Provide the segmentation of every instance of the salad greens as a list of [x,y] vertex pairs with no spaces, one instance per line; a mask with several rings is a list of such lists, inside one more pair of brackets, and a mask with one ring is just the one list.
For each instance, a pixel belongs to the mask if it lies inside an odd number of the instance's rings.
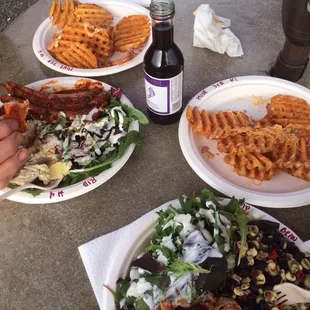
[[[148,119],[142,112],[121,102],[121,91],[118,89],[111,89],[108,101],[108,105],[102,110],[95,109],[87,115],[77,115],[73,121],[69,121],[64,113],[60,111],[60,121],[56,124],[47,124],[44,122],[40,122],[37,127],[37,139],[34,144],[39,146],[37,151],[32,154],[30,159],[29,164],[35,164],[46,161],[69,163],[71,167],[68,174],[67,173],[58,187],[64,187],[72,185],[89,177],[96,176],[102,172],[110,168],[114,162],[122,157],[128,147],[132,144],[139,146],[143,146],[143,140],[138,131],[128,129],[132,122],[137,121],[144,125],[148,124]],[[27,189],[23,191],[35,196],[43,192],[39,190]],[[94,115],[96,115],[96,120],[92,120]]]
[[157,308],[161,301],[170,299],[174,306],[178,305],[177,299],[182,296],[183,305],[190,305],[198,304],[203,300],[206,293],[205,287],[212,291],[217,291],[219,285],[224,285],[227,272],[235,267],[237,262],[234,255],[235,243],[241,237],[241,242],[246,241],[247,231],[247,216],[241,207],[245,201],[232,198],[227,206],[222,205],[211,191],[203,189],[198,197],[194,193],[189,196],[181,196],[179,199],[180,207],[170,205],[165,209],[157,212],[158,216],[151,241],[138,258],[132,262],[130,272],[126,279],[120,279],[117,291],[114,295],[117,309],[144,309],[148,310]]

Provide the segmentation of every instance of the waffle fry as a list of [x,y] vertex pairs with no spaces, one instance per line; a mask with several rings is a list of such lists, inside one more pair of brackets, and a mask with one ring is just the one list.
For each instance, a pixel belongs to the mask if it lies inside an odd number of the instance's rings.
[[75,6],[76,8],[77,2],[74,0],[64,0],[63,5],[60,0],[52,0],[51,7],[50,5],[48,16],[52,19],[52,23],[53,25],[57,25],[58,29],[62,29],[65,25],[70,25],[74,22],[76,18],[74,12]]
[[63,52],[69,49],[71,44],[75,42],[76,43],[87,44],[89,48],[90,48],[100,64],[104,64],[108,58],[111,54],[112,50],[112,43],[107,29],[95,27],[87,23],[74,23],[69,26],[65,26],[62,33],[55,36],[54,37],[51,44],[48,48],[51,53],[60,61],[62,60],[59,56],[59,52]]
[[[292,96],[282,95],[278,95],[271,98],[270,103],[266,106],[267,114],[261,119],[257,121],[251,126],[249,119],[245,114],[241,112],[221,111],[217,113],[208,112],[204,110],[201,111],[196,107],[192,109],[189,105],[186,111],[186,117],[193,131],[210,139],[217,139],[217,147],[220,152],[225,153],[224,159],[225,163],[233,166],[233,171],[241,176],[262,181],[272,179],[278,168],[291,175],[302,179],[309,182],[310,180],[310,107],[305,100]],[[203,154],[204,147],[200,150]]]
[[94,26],[99,26],[101,27],[108,26],[112,23],[113,17],[111,13],[102,7],[95,4],[85,3],[78,3],[77,7],[76,7],[74,12],[76,16],[78,21],[82,22],[86,22]]
[[98,67],[97,59],[92,50],[87,44],[83,43],[76,43],[76,42],[70,44],[70,48],[62,52],[63,57],[65,58],[69,66],[75,67],[93,69]]
[[197,107],[193,109],[188,105],[186,112],[186,116],[191,125],[194,132],[201,134],[205,136],[210,139],[215,139],[224,138],[230,135],[231,129],[241,127],[245,127],[250,126],[250,122],[248,117],[245,113],[237,111],[229,111],[223,112],[221,111],[216,114],[212,112],[208,113],[205,109],[201,113]]
[[279,124],[285,127],[291,124],[297,124],[301,125],[305,128],[310,129],[310,107],[305,100],[292,96],[278,95],[271,98],[271,102],[267,105],[266,110],[267,108],[267,114],[271,120],[275,124]]
[[276,171],[276,166],[271,160],[264,156],[258,153],[248,153],[245,155],[231,154],[227,154],[224,158],[225,163],[229,164],[229,165],[233,166],[234,170],[238,175],[246,177],[251,179],[255,179],[263,181],[264,180],[270,180],[274,175]]
[[145,15],[133,15],[126,17],[119,21],[115,27],[113,33],[113,37],[114,47],[116,51],[125,52],[141,48],[144,44],[149,36],[150,32],[150,27],[149,18]]
[[286,136],[284,131],[282,127],[277,125],[261,128],[241,127],[232,129],[230,134],[227,138],[218,140],[218,151],[226,153],[245,153],[249,152],[264,153],[272,152],[274,148],[281,144],[284,140]]

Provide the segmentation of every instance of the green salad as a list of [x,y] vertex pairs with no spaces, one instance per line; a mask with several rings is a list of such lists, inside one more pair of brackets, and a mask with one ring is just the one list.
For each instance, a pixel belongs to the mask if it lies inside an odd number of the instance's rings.
[[[144,114],[138,110],[134,108],[122,103],[118,92],[117,97],[109,93],[108,103],[106,107],[99,110],[95,108],[86,115],[78,115],[70,122],[65,113],[60,111],[60,120],[57,124],[35,120],[29,121],[29,129],[25,138],[27,141],[31,140],[31,144],[28,148],[30,157],[26,164],[13,179],[11,183],[14,186],[38,180],[46,185],[54,179],[62,177],[63,179],[59,186],[62,187],[72,185],[91,176],[95,176],[110,168],[112,164],[123,156],[128,146],[132,144],[141,145],[143,141],[139,133],[134,130],[130,130],[130,126],[134,121],[138,121],[142,124],[147,124],[148,120]],[[40,194],[42,191],[32,190],[25,190],[34,195]]]
[[190,197],[183,196],[179,199],[180,207],[169,205],[166,209],[156,212],[158,216],[150,242],[131,264],[128,276],[124,279],[119,279],[117,292],[113,292],[108,288],[114,296],[116,309],[127,310],[158,310],[191,309],[199,310],[230,309],[260,310],[267,309],[277,310],[292,309],[309,309],[309,305],[304,304],[294,308],[283,306],[276,306],[277,295],[273,290],[274,285],[284,282],[290,282],[310,290],[310,254],[301,252],[294,243],[287,240],[279,231],[279,223],[261,219],[254,219],[243,210],[244,201],[233,198],[226,204],[222,204],[210,190],[203,190],[197,198],[194,194]]

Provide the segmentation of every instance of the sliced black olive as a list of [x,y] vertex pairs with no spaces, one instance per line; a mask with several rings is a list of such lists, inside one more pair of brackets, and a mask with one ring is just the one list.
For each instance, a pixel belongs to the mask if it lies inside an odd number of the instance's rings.
[[269,307],[266,301],[262,300],[261,300],[258,305],[260,307],[257,309],[262,310],[268,310],[269,308]]
[[240,284],[240,283],[232,278],[227,278],[226,283],[227,281],[227,286],[239,286]]
[[277,258],[277,262],[280,268],[281,269],[288,270],[289,266],[288,265],[288,258],[287,260],[286,256],[281,256]]
[[249,289],[250,289],[252,293],[257,294],[258,292],[258,287],[254,284],[256,283],[250,282],[250,286]]
[[301,262],[304,258],[305,257],[304,253],[303,253],[299,251],[299,252],[294,255],[294,258],[299,262]]
[[266,261],[260,260],[255,259],[254,268],[260,270],[264,270],[267,264]]
[[268,274],[265,274],[266,281],[266,285],[270,285],[272,287],[275,285],[279,284],[281,281],[281,277],[280,275],[272,276]]
[[267,232],[269,232],[269,233],[276,230],[277,232],[279,229],[279,223],[274,222],[266,220],[254,220],[249,222],[249,225],[256,225],[258,226],[260,230]]
[[132,267],[136,267],[141,268],[148,271],[152,273],[159,273],[163,271],[163,266],[154,258],[149,254],[147,253],[145,253],[142,257],[133,261],[131,265]]
[[243,269],[239,271],[238,275],[243,278],[248,277],[250,275],[250,271],[247,269]]
[[227,286],[225,287],[221,290],[221,296],[227,297],[231,297],[233,294],[233,292],[230,287]]
[[224,282],[226,278],[227,262],[225,258],[224,257],[220,258],[218,258],[208,257],[204,262],[200,264],[201,267],[208,270],[211,270],[211,272],[206,274],[199,274],[195,284],[196,286],[197,291],[202,291],[200,290],[215,292]]
[[292,242],[288,242],[287,245],[287,251],[293,255],[295,256],[296,254],[300,252],[300,251],[296,245],[294,245],[296,244]]

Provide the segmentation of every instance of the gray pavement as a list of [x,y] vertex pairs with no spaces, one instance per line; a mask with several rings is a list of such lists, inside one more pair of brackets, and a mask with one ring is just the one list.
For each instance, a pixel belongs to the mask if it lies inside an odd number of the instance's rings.
[[[136,149],[122,170],[100,187],[78,198],[55,204],[28,205],[9,201],[0,202],[0,310],[97,310],[98,306],[77,249],[81,244],[126,225],[156,207],[183,194],[196,193],[208,185],[201,180],[188,165],[180,149],[178,138],[178,124],[162,126],[151,123],[140,128],[145,141],[144,147]],[[206,50],[192,47],[192,38],[194,17],[192,13],[202,2],[201,0],[176,0],[175,39],[183,53],[185,60],[184,100],[186,104],[196,93],[215,82],[234,76],[251,75],[264,75],[273,63],[282,47],[284,38],[281,23],[281,0],[238,0],[233,2],[229,0],[206,0],[218,14],[232,19],[232,30],[241,40],[245,54],[242,58],[233,58]],[[6,29],[0,36],[0,81],[12,80],[23,85],[46,78],[58,78],[60,74],[42,65],[34,55],[31,44],[36,29],[45,18],[50,0],[39,0]],[[146,111],[142,64],[127,71],[98,79],[116,87],[121,87],[137,108]],[[270,214],[284,223],[305,240],[310,238],[309,221],[309,205],[300,208],[290,209],[264,209]],[[299,83],[310,88],[310,66]]]
[[0,33],[22,13],[27,9],[34,3],[38,0],[0,0]]

